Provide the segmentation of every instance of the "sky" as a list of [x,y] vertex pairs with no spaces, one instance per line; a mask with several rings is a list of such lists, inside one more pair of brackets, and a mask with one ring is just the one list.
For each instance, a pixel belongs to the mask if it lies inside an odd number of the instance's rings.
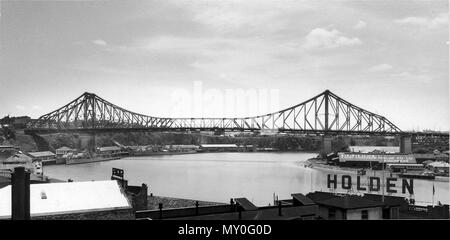
[[60,107],[86,92],[91,92],[115,104],[132,111],[152,116],[167,117],[241,117],[265,114],[298,104],[328,89],[342,98],[369,111],[385,116],[402,130],[450,130],[449,73],[449,48],[448,1],[334,0],[240,0],[187,0],[111,1],[87,0],[23,1],[0,1],[0,117],[26,115],[36,118]]

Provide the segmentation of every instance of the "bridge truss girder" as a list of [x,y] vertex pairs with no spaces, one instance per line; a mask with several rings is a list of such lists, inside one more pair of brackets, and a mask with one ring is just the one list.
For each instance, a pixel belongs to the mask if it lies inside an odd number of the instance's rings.
[[65,132],[94,132],[128,130],[133,131],[150,130],[177,131],[192,130],[261,131],[272,131],[292,133],[344,134],[376,134],[395,135],[403,132],[398,127],[384,117],[365,110],[346,101],[327,90],[322,93],[306,101],[289,108],[269,114],[242,118],[165,118],[148,116],[132,112],[115,105],[91,93],[86,93],[64,106],[50,113],[44,115],[29,125],[26,131],[38,133]]

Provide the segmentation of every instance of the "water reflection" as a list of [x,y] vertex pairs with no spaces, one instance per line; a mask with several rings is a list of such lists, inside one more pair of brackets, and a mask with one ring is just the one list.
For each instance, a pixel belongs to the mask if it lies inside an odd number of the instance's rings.
[[[71,178],[76,181],[103,180],[111,178],[111,167],[125,169],[125,178],[129,180],[129,184],[138,185],[145,182],[149,187],[149,191],[156,195],[194,199],[227,203],[230,198],[245,197],[259,205],[266,205],[273,202],[273,194],[278,195],[280,199],[289,198],[291,193],[305,193],[317,190],[327,191],[326,179],[328,172],[304,167],[303,162],[317,154],[311,153],[203,153],[199,154],[175,155],[144,157],[130,157],[119,160],[76,165],[57,165],[44,167],[44,173],[48,176],[64,180]],[[414,179],[414,186],[416,202],[432,202],[432,181]],[[449,182],[435,182],[436,195],[435,202],[449,203]],[[401,187],[400,183],[397,187]]]

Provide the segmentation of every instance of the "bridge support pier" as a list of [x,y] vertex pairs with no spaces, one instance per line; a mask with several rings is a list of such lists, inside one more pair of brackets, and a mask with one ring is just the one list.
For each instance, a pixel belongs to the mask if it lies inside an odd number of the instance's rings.
[[331,136],[323,135],[322,138],[322,144],[321,153],[323,154],[327,154],[331,152],[332,152],[332,138]]
[[400,139],[400,152],[403,153],[408,154],[412,153],[412,145],[411,136],[401,136]]
[[97,134],[93,133],[89,135],[91,136],[89,147],[89,153],[93,154],[94,153],[96,152],[96,135]]
[[95,152],[96,144],[96,134],[94,133],[90,133],[88,134],[84,134],[80,135],[80,139],[79,146],[77,146],[81,149],[86,150],[91,154]]
[[41,136],[37,134],[31,134],[31,136],[36,144],[39,151],[54,151],[54,149],[52,148],[47,140]]

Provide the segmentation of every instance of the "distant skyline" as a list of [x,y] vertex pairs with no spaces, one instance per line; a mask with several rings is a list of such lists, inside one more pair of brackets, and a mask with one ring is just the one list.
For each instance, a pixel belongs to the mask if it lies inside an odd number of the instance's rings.
[[[449,1],[331,0],[306,1],[298,0],[267,0],[223,1],[189,0],[109,1],[82,1],[0,1],[0,118],[6,115],[18,116],[25,115],[35,118],[61,107],[85,92],[92,92],[109,101],[128,110],[152,116],[167,117],[239,117],[259,115],[283,109],[302,102],[328,89],[350,102],[369,111],[385,116],[402,130],[420,130],[427,129],[448,131],[450,127],[449,72]],[[225,96],[227,92],[257,92],[261,104],[252,105],[244,101],[219,104],[217,96]],[[202,92],[208,96],[192,103],[181,96],[196,96],[196,84],[202,84]],[[255,106],[238,110],[241,105]]]

